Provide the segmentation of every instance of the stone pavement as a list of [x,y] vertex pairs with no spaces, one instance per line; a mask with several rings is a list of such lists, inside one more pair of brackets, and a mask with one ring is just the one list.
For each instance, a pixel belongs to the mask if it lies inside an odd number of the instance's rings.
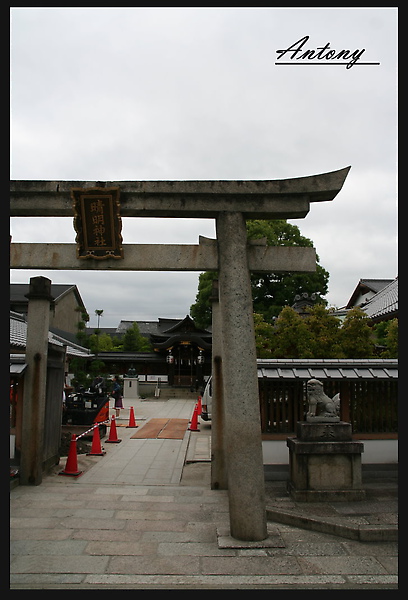
[[[367,483],[367,499],[362,502],[320,503],[303,505],[291,501],[286,494],[285,481],[266,481],[269,538],[263,543],[241,543],[229,536],[228,491],[210,489],[210,424],[201,421],[198,432],[187,431],[183,440],[153,439],[130,439],[136,430],[125,427],[129,417],[129,405],[133,406],[139,428],[152,417],[191,418],[195,400],[160,400],[128,401],[117,424],[118,444],[101,443],[106,453],[103,457],[78,455],[78,468],[84,472],[79,478],[58,475],[65,466],[65,458],[37,487],[19,486],[10,492],[11,537],[10,589],[347,589],[397,589],[398,549],[396,539],[397,515],[397,478],[370,479]],[[381,539],[386,541],[361,541],[365,539]]]

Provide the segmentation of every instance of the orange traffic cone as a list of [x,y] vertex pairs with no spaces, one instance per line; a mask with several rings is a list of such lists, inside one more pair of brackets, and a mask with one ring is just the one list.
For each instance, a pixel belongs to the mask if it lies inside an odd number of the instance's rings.
[[73,434],[71,438],[71,441],[69,450],[65,469],[58,474],[63,475],[76,477],[82,474],[84,471],[78,471],[77,457],[76,442],[76,436]]
[[200,416],[202,412],[202,400],[201,396],[198,396],[198,416]]
[[194,410],[192,418],[189,429],[191,431],[199,431],[198,426],[197,428],[198,420],[198,406],[196,403]]
[[86,455],[91,456],[102,456],[106,454],[106,452],[102,450],[101,446],[99,429],[99,425],[97,425],[94,429],[92,444],[91,451]]
[[134,414],[134,410],[132,406],[130,409],[129,423],[127,426],[127,428],[137,428],[138,426],[136,423]]
[[107,443],[118,443],[122,441],[121,439],[118,439],[117,434],[115,418],[116,417],[112,416],[111,421],[110,431],[109,438],[106,442]]

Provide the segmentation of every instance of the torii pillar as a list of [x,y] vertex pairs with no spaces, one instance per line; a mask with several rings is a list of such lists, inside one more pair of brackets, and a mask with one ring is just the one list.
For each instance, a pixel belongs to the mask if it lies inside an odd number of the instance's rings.
[[223,481],[222,486],[228,486],[231,536],[244,541],[261,541],[267,537],[261,434],[250,272],[310,272],[316,268],[314,248],[247,246],[245,219],[290,219],[303,218],[308,214],[311,202],[332,200],[342,188],[350,167],[331,173],[285,180],[247,181],[93,182],[11,181],[11,216],[73,216],[71,191],[74,187],[99,189],[108,185],[120,188],[120,213],[122,217],[167,217],[216,219],[217,243],[201,243],[197,246],[179,245],[125,245],[122,260],[77,261],[75,244],[11,244],[11,268],[30,269],[128,270],[219,271],[220,315],[222,338],[222,354],[216,362],[222,378],[223,449],[227,470],[227,482]]
[[210,299],[212,303],[212,381],[211,432],[211,489],[228,489],[225,449],[225,433],[224,420],[223,397],[222,363],[223,345],[223,336],[220,312],[219,291],[219,279],[212,281],[212,290]]
[[46,397],[46,385],[50,307],[53,301],[51,294],[51,281],[44,277],[35,277],[30,279],[29,292],[26,297],[29,299],[27,321],[26,360],[28,367],[25,377],[23,405],[22,440],[22,446],[20,472],[20,481],[22,485],[39,485],[42,481],[43,462],[44,458],[43,440]]
[[224,421],[226,427],[224,451],[227,462],[227,476],[229,497],[230,527],[231,536],[240,540],[255,541],[265,540],[267,534],[265,495],[258,388],[256,353],[251,286],[247,255],[247,237],[245,221],[242,213],[221,213],[217,219],[218,256],[219,260],[219,283],[223,352],[222,370],[224,385],[223,399]]

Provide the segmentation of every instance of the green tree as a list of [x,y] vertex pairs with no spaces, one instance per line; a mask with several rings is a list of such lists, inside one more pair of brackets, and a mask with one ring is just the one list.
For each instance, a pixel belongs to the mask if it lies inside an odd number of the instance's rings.
[[373,331],[375,335],[376,339],[376,344],[380,346],[381,347],[385,347],[387,338],[389,323],[390,325],[390,321],[380,321],[373,326]]
[[99,337],[101,333],[99,325],[100,323],[100,318],[103,314],[103,309],[97,309],[95,310],[95,314],[97,317],[97,327],[94,332],[95,337],[94,353],[95,353],[97,357],[100,350],[101,352],[101,349],[99,343]]
[[149,342],[145,337],[140,334],[139,328],[136,322],[133,322],[132,326],[128,328],[124,336],[123,341],[123,351],[148,351],[152,348]]
[[76,312],[81,313],[80,317],[77,323],[77,331],[76,336],[78,343],[87,348],[88,337],[86,333],[86,324],[89,320],[89,315],[82,307],[78,306],[75,310]]
[[190,315],[193,319],[198,327],[204,329],[211,325],[212,319],[212,307],[211,300],[213,280],[217,279],[218,275],[217,272],[211,271],[207,271],[199,275],[198,289],[196,297],[196,301],[190,308]]
[[104,372],[105,364],[102,360],[96,359],[91,362],[89,366],[89,371],[91,380],[92,382],[94,378]]
[[322,304],[318,304],[308,309],[308,314],[305,318],[305,323],[311,335],[311,349],[313,358],[342,358],[342,353],[339,336],[339,332],[341,324],[339,319],[332,314],[332,310],[325,308]]
[[97,355],[99,351],[100,352],[105,352],[114,351],[114,346],[112,337],[105,333],[101,333],[99,329],[97,334],[97,332],[89,336],[88,341],[88,347],[90,348],[91,352]]
[[275,330],[273,340],[273,346],[272,350],[274,358],[313,358],[313,354],[311,349],[312,343],[312,336],[307,326],[305,321],[295,310],[288,306],[283,308],[275,322]]
[[254,313],[254,320],[255,334],[256,348],[257,358],[271,358],[272,356],[273,340],[274,330],[273,326],[265,321],[261,315]]
[[380,350],[380,356],[383,358],[398,358],[398,319],[394,319],[387,321],[382,321],[372,326],[376,337],[377,351]]
[[70,362],[69,368],[70,372],[74,375],[72,382],[75,387],[80,386],[87,387],[89,379],[87,372],[87,359],[83,358],[75,357]]
[[117,352],[123,351],[123,340],[116,336],[111,336],[111,338],[113,346],[112,351]]
[[[292,304],[296,295],[306,292],[310,294],[314,293],[324,302],[322,298],[328,291],[329,273],[318,264],[319,259],[317,256],[316,272],[308,274],[294,273],[270,273],[266,274],[252,273],[251,278],[253,304],[254,312],[263,316],[264,320],[271,323],[274,317],[277,317],[284,306]],[[299,228],[282,220],[251,220],[246,222],[248,239],[255,239],[266,238],[267,245],[274,246],[290,246],[313,247],[313,241],[301,235]],[[211,323],[211,301],[212,281],[217,278],[217,272],[207,272],[200,274],[197,294],[195,303],[190,307],[190,313],[192,317],[200,327],[208,327]]]
[[339,333],[339,338],[343,354],[345,358],[371,358],[374,354],[374,346],[372,330],[368,323],[368,319],[365,313],[357,307],[350,310],[347,314]]
[[[295,273],[291,272],[262,274],[256,273],[251,274],[254,311],[263,315],[266,321],[272,322],[273,318],[278,316],[283,307],[292,304],[296,295],[306,292],[310,294],[315,293],[321,301],[325,303],[322,298],[328,291],[329,274],[319,263],[319,257],[316,256],[316,271],[312,273]],[[288,223],[284,220],[253,220],[247,222],[248,239],[255,239],[266,238],[268,246],[284,246],[313,247],[313,243],[310,239],[303,236],[297,226]]]
[[387,321],[387,325],[385,339],[386,350],[383,352],[382,357],[385,358],[398,358],[398,345],[399,323],[397,318]]

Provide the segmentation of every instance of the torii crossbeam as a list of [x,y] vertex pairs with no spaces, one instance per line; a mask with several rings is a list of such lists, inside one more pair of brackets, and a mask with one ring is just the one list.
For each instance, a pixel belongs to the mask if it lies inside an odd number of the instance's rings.
[[241,212],[245,219],[285,219],[304,218],[310,210],[309,202],[330,201],[335,197],[342,187],[350,167],[336,171],[312,176],[279,180],[205,181],[120,181],[111,182],[12,180],[10,187],[11,201],[10,216],[55,216],[68,217],[73,216],[71,192],[72,188],[120,187],[121,217],[216,218],[220,212]]

